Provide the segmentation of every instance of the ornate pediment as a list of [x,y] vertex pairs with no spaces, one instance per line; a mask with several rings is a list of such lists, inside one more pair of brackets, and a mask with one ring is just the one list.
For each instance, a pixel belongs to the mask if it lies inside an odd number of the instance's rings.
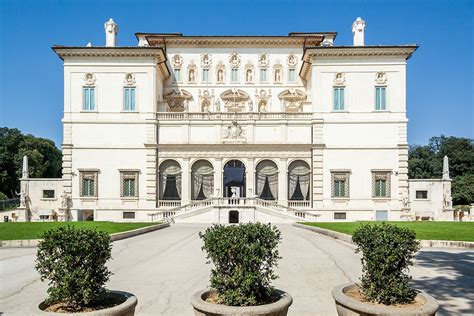
[[387,80],[387,74],[384,72],[380,71],[379,73],[378,71],[375,77],[375,82],[378,84],[386,84]]
[[210,68],[212,63],[212,59],[211,54],[207,53],[205,53],[201,55],[201,66],[204,68]]
[[243,112],[248,104],[251,97],[244,91],[239,89],[235,89],[230,89],[223,92],[220,96],[224,103],[224,106],[228,112]]
[[298,64],[298,60],[294,54],[289,54],[291,55],[288,55],[287,59],[287,63],[289,67],[294,67]]
[[129,86],[134,86],[136,84],[135,75],[132,73],[128,73],[125,75],[124,84],[124,85]]
[[238,68],[240,65],[240,55],[238,53],[234,52],[235,53],[230,54],[229,59],[229,63],[232,68]]
[[183,62],[183,59],[181,55],[179,54],[175,54],[172,58],[172,64],[173,66],[178,68],[182,66]]
[[166,101],[168,105],[170,113],[171,112],[182,112],[188,109],[188,105],[189,101],[193,99],[192,95],[187,91],[183,89],[174,89],[169,93],[164,96],[164,98]]
[[269,57],[267,53],[260,53],[258,57],[258,64],[260,68],[267,68],[269,65]]
[[334,85],[344,85],[345,83],[345,74],[343,72],[340,72],[336,73],[333,81]]
[[96,80],[96,76],[92,73],[86,73],[84,77],[84,84],[90,86],[96,85],[95,84]]
[[301,112],[302,110],[302,104],[305,100],[306,102],[307,97],[306,93],[304,91],[297,89],[291,88],[281,92],[278,96],[278,97],[281,101],[282,105],[282,108],[287,112]]

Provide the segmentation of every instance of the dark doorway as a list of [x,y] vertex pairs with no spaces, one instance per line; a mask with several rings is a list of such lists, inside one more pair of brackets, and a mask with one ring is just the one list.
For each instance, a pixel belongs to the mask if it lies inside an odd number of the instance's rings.
[[245,197],[246,193],[246,188],[245,181],[246,183],[245,170],[245,166],[241,161],[237,160],[232,160],[228,162],[224,165],[223,187],[224,197],[231,197],[233,196],[237,198],[241,197]]
[[239,212],[235,210],[231,210],[233,211],[229,211],[229,223],[239,223]]

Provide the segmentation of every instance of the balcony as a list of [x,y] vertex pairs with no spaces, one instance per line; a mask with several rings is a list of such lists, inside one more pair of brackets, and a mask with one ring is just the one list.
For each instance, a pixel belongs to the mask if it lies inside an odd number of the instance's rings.
[[280,112],[212,112],[157,112],[157,120],[235,120],[278,120],[282,119],[301,120],[306,120],[311,119],[313,114],[310,112],[293,112],[295,113]]

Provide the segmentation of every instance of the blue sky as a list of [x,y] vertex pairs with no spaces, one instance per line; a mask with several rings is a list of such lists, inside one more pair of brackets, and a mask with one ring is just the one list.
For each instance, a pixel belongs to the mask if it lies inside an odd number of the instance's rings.
[[32,135],[53,139],[59,147],[62,139],[63,81],[62,61],[49,49],[53,44],[68,45],[86,45],[88,41],[95,45],[104,45],[103,23],[112,16],[119,26],[118,45],[136,45],[134,32],[180,32],[189,35],[285,35],[289,32],[326,31],[338,31],[336,45],[352,45],[351,24],[358,15],[367,22],[365,45],[417,43],[420,47],[409,61],[407,71],[407,103],[409,123],[409,144],[425,144],[431,136],[448,135],[474,138],[474,88],[473,81],[474,1],[453,0],[449,1],[277,1],[147,1],[143,0],[87,1],[59,1],[0,0],[0,126],[15,127]]

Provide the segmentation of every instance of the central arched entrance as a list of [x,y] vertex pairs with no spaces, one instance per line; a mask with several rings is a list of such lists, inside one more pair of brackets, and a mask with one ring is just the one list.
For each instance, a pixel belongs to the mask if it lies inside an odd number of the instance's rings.
[[245,197],[246,186],[245,169],[245,165],[241,161],[237,160],[231,160],[226,163],[224,167],[223,184],[223,193],[224,197],[235,197],[233,198]]

